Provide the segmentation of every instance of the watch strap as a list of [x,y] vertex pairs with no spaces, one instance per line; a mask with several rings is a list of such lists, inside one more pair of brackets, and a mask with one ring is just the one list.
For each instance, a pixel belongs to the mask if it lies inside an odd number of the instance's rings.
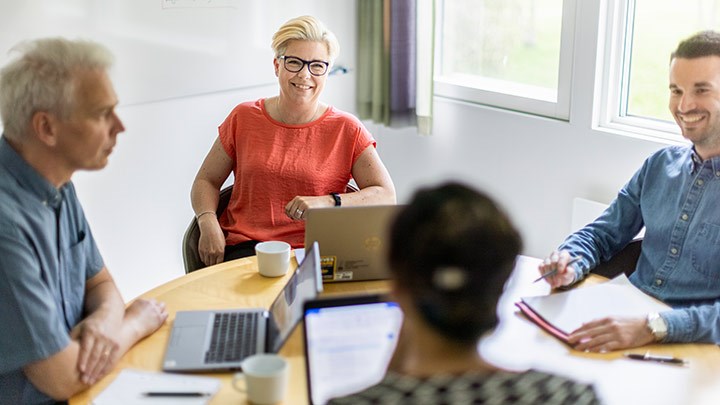
[[334,200],[334,205],[337,206],[341,206],[341,198],[339,194],[337,193],[330,193]]

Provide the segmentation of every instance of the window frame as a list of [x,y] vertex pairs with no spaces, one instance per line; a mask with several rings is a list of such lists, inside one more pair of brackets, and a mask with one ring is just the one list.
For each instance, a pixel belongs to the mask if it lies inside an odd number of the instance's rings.
[[597,129],[632,136],[646,137],[655,140],[673,143],[679,143],[685,141],[678,126],[673,122],[646,117],[626,115],[629,92],[629,76],[634,26],[635,0],[608,0],[604,28],[605,34],[604,38],[605,46],[599,47],[599,51],[604,53],[600,64],[601,79],[596,89],[596,102],[598,106],[594,125]]
[[[558,69],[558,83],[556,101],[549,100],[544,97],[535,97],[523,96],[523,91],[530,91],[534,86],[524,85],[512,82],[478,78],[473,84],[465,80],[454,80],[436,72],[434,79],[434,95],[499,108],[568,121],[570,120],[571,95],[573,80],[573,65],[577,6],[575,0],[563,0],[562,11],[562,22],[560,38],[560,51]],[[437,17],[438,32],[442,33],[444,0],[440,0]],[[440,34],[436,38],[436,48],[440,51],[435,54],[435,66],[441,66],[442,51]],[[504,84],[513,87],[513,91],[504,91],[492,90]]]

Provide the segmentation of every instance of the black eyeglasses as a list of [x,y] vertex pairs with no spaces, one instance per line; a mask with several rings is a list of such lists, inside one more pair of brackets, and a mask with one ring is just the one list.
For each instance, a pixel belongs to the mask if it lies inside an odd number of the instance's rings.
[[310,73],[315,76],[322,76],[326,74],[328,70],[329,63],[324,61],[318,60],[307,61],[293,56],[279,56],[278,58],[284,60],[284,68],[288,71],[294,73],[300,72],[304,68],[306,64]]

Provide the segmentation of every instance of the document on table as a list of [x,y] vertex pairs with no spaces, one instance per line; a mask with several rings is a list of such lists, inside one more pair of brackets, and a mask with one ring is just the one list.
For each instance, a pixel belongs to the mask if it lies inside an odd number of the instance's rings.
[[[187,404],[199,405],[206,404],[220,388],[220,379],[202,376],[196,376],[124,369],[108,387],[93,400],[93,405],[150,404],[156,405],[163,404]],[[147,393],[153,393],[158,396],[148,396]]]
[[670,310],[669,306],[644,293],[633,285],[624,274],[607,282],[586,287],[575,288],[567,291],[544,296],[524,297],[516,305],[528,319],[562,341],[567,342],[568,335],[586,322],[610,316],[628,317],[635,316],[644,316],[651,312],[660,312]]

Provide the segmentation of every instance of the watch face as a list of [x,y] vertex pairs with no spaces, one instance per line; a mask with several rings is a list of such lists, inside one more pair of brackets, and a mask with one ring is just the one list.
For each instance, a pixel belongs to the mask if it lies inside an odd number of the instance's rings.
[[663,318],[656,314],[651,314],[648,318],[648,325],[651,331],[657,340],[661,340],[666,336],[667,332],[667,326]]

